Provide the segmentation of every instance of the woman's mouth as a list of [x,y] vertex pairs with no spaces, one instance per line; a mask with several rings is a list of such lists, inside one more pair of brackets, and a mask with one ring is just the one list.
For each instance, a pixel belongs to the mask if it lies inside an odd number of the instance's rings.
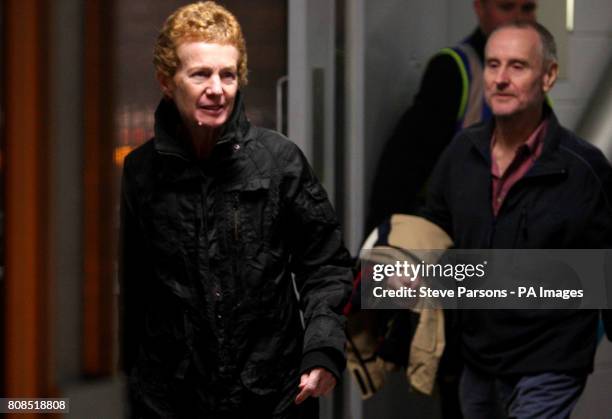
[[204,106],[199,106],[198,109],[208,114],[215,115],[219,114],[224,110],[224,106],[222,105],[202,105]]

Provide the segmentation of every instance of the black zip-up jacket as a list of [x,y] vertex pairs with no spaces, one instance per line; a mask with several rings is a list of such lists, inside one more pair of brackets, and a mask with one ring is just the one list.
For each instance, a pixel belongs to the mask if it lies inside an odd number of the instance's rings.
[[[561,126],[550,109],[545,105],[545,115],[549,120],[542,153],[533,166],[509,191],[496,218],[492,213],[490,141],[495,121],[471,127],[458,134],[440,158],[432,176],[424,216],[445,229],[453,239],[457,248],[474,249],[587,249],[612,248],[612,211],[609,200],[611,187],[612,169],[600,151]],[[544,372],[565,372],[588,373],[593,369],[598,313],[594,310],[467,310],[461,312],[461,337],[465,360],[474,368],[494,375],[529,374]]]
[[[242,417],[255,407],[262,417],[287,417],[297,393],[300,373],[322,366],[339,378],[344,366],[344,317],[340,314],[351,290],[350,256],[343,245],[341,233],[332,207],[301,151],[291,142],[273,131],[251,126],[244,113],[239,92],[233,113],[207,161],[197,161],[187,142],[180,139],[180,117],[173,103],[163,99],[156,112],[155,137],[129,154],[124,163],[121,204],[122,221],[121,250],[122,365],[130,380],[131,397],[148,416]],[[301,324],[299,308],[303,310],[305,330]],[[292,274],[300,297],[295,296]]]

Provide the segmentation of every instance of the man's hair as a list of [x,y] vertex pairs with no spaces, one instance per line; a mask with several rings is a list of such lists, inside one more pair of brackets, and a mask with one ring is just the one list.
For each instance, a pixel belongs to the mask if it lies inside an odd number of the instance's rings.
[[212,1],[206,1],[189,4],[178,9],[167,18],[158,36],[154,49],[153,61],[156,71],[168,77],[172,77],[180,64],[176,52],[179,45],[185,42],[196,42],[201,41],[233,46],[238,50],[239,54],[237,69],[239,86],[244,87],[247,83],[247,55],[245,42],[240,25],[234,15],[226,9]]
[[539,23],[534,21],[520,20],[511,22],[501,25],[492,32],[491,35],[496,32],[508,28],[512,28],[525,29],[530,28],[534,30],[539,36],[542,48],[543,63],[546,64],[552,62],[557,62],[557,49],[554,37],[546,27]]

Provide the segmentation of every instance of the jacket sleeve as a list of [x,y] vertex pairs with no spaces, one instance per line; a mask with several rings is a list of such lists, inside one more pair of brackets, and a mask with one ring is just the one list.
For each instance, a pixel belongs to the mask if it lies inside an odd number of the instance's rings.
[[448,147],[438,161],[433,171],[428,184],[426,203],[416,212],[421,216],[440,227],[453,239],[453,227],[451,211],[448,205],[446,191],[452,180],[450,174],[451,152]]
[[612,306],[612,263],[610,259],[612,252],[612,209],[610,205],[609,196],[603,191],[591,201],[594,205],[588,218],[589,222],[583,230],[582,248],[607,249],[603,265],[605,283],[604,284],[606,295],[606,306],[609,308],[601,310],[602,320],[605,332],[608,340],[612,341],[612,310],[608,309]]
[[133,189],[133,180],[130,179],[128,158],[125,163],[122,178],[120,205],[119,273],[119,281],[120,287],[119,304],[120,358],[120,367],[128,375],[136,360],[142,335],[144,331],[144,299],[141,294],[145,289],[142,283],[146,268],[144,253],[145,248],[134,205],[135,193]]
[[301,372],[305,372],[315,367],[324,367],[339,378],[345,365],[345,321],[342,310],[350,295],[351,289],[351,272],[352,260],[343,243],[341,231],[333,209],[323,188],[314,175],[304,155],[292,144],[285,158],[285,172],[281,188],[284,195],[288,238],[291,254],[291,267],[299,294],[301,308],[304,315],[305,332]]
[[595,159],[594,171],[597,175],[599,187],[587,186],[583,186],[583,190],[587,191],[591,190],[595,190],[594,194],[584,200],[591,205],[589,214],[587,218],[588,224],[581,230],[583,234],[581,241],[581,248],[606,249],[606,255],[604,259],[604,277],[605,281],[604,285],[606,294],[606,309],[601,309],[602,321],[606,335],[609,341],[612,341],[612,296],[612,244],[612,168],[602,153],[597,153],[599,159]]

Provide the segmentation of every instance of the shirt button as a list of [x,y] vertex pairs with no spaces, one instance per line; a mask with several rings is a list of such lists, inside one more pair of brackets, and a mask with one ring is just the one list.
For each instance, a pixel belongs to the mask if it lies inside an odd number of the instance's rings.
[[234,144],[233,147],[234,150],[237,151],[241,149],[239,148],[241,148],[239,144]]
[[219,313],[217,316],[218,319],[221,319],[222,317],[221,313],[220,315]]
[[216,292],[215,294],[217,298],[220,298],[221,295],[220,292]]

